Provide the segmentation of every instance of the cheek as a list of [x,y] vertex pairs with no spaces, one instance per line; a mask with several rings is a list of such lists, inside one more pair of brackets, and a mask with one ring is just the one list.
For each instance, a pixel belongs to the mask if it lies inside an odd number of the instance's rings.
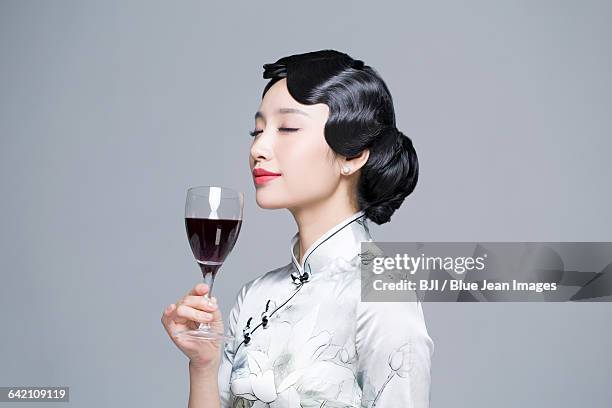
[[340,178],[333,161],[333,155],[329,147],[323,139],[318,143],[313,143],[311,139],[299,138],[278,141],[274,148],[274,161],[283,175],[274,184],[258,189],[256,197],[258,204],[263,208],[287,208],[307,205],[327,198],[337,189]]
[[279,146],[279,150],[276,155],[283,170],[285,177],[286,186],[294,195],[302,197],[306,196],[323,195],[329,194],[331,190],[337,185],[337,175],[335,172],[329,148],[326,144],[324,145],[308,143],[295,143],[290,146]]

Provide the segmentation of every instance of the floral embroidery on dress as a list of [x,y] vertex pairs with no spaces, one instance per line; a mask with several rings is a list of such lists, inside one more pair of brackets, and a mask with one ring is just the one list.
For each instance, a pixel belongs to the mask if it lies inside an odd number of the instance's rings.
[[[247,348],[235,361],[234,369],[237,374],[230,387],[236,398],[233,406],[257,407],[258,401],[268,404],[271,408],[288,408],[310,406],[320,406],[323,396],[332,394],[338,396],[344,391],[357,386],[350,364],[357,360],[353,352],[352,358],[346,348],[332,343],[333,333],[326,330],[313,334],[319,311],[319,305],[313,305],[312,309],[300,320],[293,324],[287,321],[276,322],[270,346],[267,350]],[[317,371],[326,373],[327,380],[316,375]],[[330,382],[329,378],[339,379],[338,383]],[[252,405],[248,405],[248,401],[252,401]],[[349,384],[347,378],[351,379]]]
[[404,344],[395,350],[389,355],[388,362],[391,371],[382,385],[376,394],[372,402],[371,408],[375,408],[377,403],[388,384],[395,376],[402,378],[407,378],[410,371],[410,342]]

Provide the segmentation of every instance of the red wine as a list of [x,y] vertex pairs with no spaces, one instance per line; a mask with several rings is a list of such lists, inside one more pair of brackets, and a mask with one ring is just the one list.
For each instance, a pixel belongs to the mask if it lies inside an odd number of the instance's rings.
[[215,274],[235,244],[242,224],[242,220],[218,219],[196,218],[185,218],[185,223],[189,242],[195,258],[202,269],[203,274],[210,272]]

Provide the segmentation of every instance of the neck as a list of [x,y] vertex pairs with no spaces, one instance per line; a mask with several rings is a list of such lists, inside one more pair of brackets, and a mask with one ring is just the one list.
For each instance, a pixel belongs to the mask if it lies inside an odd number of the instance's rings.
[[298,235],[299,241],[298,245],[299,251],[299,262],[303,263],[303,257],[307,249],[318,239],[335,225],[359,211],[356,206],[346,202],[346,199],[339,203],[329,199],[322,202],[305,208],[293,209],[290,210],[295,220],[298,227]]

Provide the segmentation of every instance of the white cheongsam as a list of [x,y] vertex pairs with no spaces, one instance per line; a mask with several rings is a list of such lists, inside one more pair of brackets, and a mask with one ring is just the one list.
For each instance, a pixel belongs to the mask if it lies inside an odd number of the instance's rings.
[[296,257],[298,233],[291,240],[291,262],[245,284],[239,292],[226,322],[227,332],[236,338],[224,345],[219,375],[221,407],[267,407],[278,408],[321,407],[379,407],[424,408],[429,406],[430,367],[434,344],[427,331],[420,301],[392,302],[361,302],[360,242],[372,241],[364,211],[359,211],[331,228],[308,249],[300,266]]

